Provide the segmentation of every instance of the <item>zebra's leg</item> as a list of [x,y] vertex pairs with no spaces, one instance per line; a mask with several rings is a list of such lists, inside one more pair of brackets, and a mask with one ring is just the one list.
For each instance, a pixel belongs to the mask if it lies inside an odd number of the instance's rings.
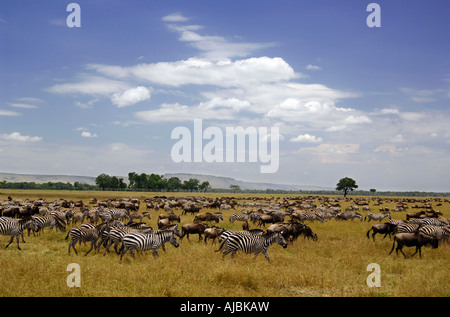
[[[110,250],[109,252],[109,248],[112,244],[114,242],[110,239],[109,243],[108,244],[105,248],[105,250],[103,256],[105,256],[108,251],[109,254]],[[117,247],[116,249],[116,254],[117,252]]]
[[[268,262],[271,263],[268,255],[267,250],[265,251],[263,251],[263,253]],[[260,254],[258,252],[255,256],[256,259],[256,255]]]
[[159,256],[159,254],[157,248],[153,248],[155,249],[152,249],[154,258],[160,257]]
[[13,236],[12,234],[9,242],[6,246],[5,249],[8,248],[8,247],[12,242],[14,238],[14,234]]
[[91,252],[91,251],[94,247],[95,246],[96,248],[96,243],[95,243],[96,241],[95,240],[91,240],[91,245],[90,249],[86,252],[85,256],[87,256],[87,254]]
[[232,251],[228,249],[224,251],[222,256],[223,260],[224,258],[227,254],[231,252]]

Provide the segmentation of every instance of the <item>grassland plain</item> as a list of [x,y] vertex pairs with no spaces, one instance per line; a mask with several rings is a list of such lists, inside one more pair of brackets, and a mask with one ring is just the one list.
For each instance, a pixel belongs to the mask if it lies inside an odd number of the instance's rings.
[[[197,241],[197,235],[191,236],[190,242],[184,237],[178,249],[167,243],[167,252],[160,251],[160,258],[154,258],[150,252],[137,254],[135,260],[127,253],[120,264],[118,255],[112,252],[103,257],[103,247],[99,253],[83,256],[90,246],[76,245],[80,255],[68,254],[67,232],[57,232],[46,229],[40,236],[25,236],[25,244],[21,243],[22,251],[18,250],[13,242],[8,249],[0,248],[0,296],[19,297],[25,296],[96,297],[104,296],[125,297],[269,297],[337,296],[428,297],[450,297],[450,275],[448,269],[450,250],[448,243],[441,244],[438,249],[423,248],[421,260],[418,256],[404,259],[402,255],[388,254],[393,242],[378,235],[375,242],[366,238],[366,233],[375,222],[347,221],[337,221],[333,219],[323,223],[313,222],[308,224],[319,237],[317,242],[301,237],[285,249],[275,244],[270,247],[268,252],[272,263],[268,263],[261,254],[255,259],[250,255],[238,253],[233,260],[229,255],[223,259],[220,252],[213,251],[219,246]],[[1,190],[0,199],[5,199],[9,196],[21,199],[45,198],[49,201],[55,199],[82,200],[87,204],[90,197],[101,199],[128,197],[143,199],[163,193],[122,192],[53,191]],[[369,274],[366,267],[371,263],[379,263],[381,271],[381,287],[367,287],[366,280]],[[66,267],[71,263],[79,263],[81,272],[81,287],[68,287],[66,281],[69,274]],[[238,197],[272,197],[272,195],[258,194],[164,193],[168,196],[184,196],[199,195],[211,197],[233,196]],[[223,211],[224,221],[218,224],[226,228],[241,230],[241,222],[230,223],[228,219],[235,210]],[[450,217],[450,202],[445,202],[437,208],[448,218]],[[151,210],[152,220],[143,220],[155,228],[158,215],[164,212]],[[193,221],[193,215],[182,215],[180,226]],[[405,219],[405,212],[392,212],[393,219]],[[9,237],[0,235],[0,246],[8,242]],[[396,202],[386,202],[383,206],[393,208]],[[342,203],[342,208],[352,204],[350,200]],[[414,250],[409,247],[404,253],[411,255]],[[175,214],[181,214],[181,209],[175,208]],[[145,211],[145,205],[141,203],[140,211]]]

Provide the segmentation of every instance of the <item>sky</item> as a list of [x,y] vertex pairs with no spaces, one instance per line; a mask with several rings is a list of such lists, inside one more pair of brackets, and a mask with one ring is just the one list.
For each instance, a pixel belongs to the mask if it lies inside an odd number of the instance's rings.
[[[366,8],[372,1],[294,0],[197,1],[101,0],[77,1],[9,0],[0,2],[0,172],[95,176],[101,173],[126,177],[128,172],[205,174],[231,177],[245,181],[334,187],[341,177],[354,178],[361,189],[450,192],[450,18],[450,2],[446,0],[377,1],[380,27],[368,27],[367,18],[374,12]],[[202,119],[202,129],[210,127],[225,132],[227,127],[279,128],[279,165],[275,173],[261,173],[262,161],[226,162],[175,162],[170,154],[178,139],[171,138],[173,130],[183,126],[194,134],[194,119]],[[79,5],[79,26],[69,27],[67,17],[76,12],[66,10],[71,2]],[[209,141],[203,136],[203,145]]]

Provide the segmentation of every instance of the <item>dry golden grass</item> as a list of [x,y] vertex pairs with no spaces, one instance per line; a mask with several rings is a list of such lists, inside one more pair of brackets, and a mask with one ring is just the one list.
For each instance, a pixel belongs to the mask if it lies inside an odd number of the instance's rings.
[[[191,242],[183,238],[178,249],[167,243],[165,254],[161,249],[159,258],[154,258],[150,252],[137,254],[135,260],[127,253],[121,264],[115,251],[103,256],[103,247],[100,253],[83,256],[90,247],[76,245],[80,255],[68,254],[68,241],[64,239],[67,233],[46,230],[39,236],[25,236],[25,244],[21,243],[22,251],[18,250],[14,241],[7,250],[2,248],[10,239],[6,236],[0,236],[0,274],[1,296],[83,296],[87,297],[108,296],[196,296],[233,297],[248,296],[252,297],[350,296],[450,296],[450,276],[448,272],[450,249],[449,244],[441,244],[438,249],[422,248],[422,260],[417,256],[405,260],[402,255],[388,254],[393,242],[378,235],[375,242],[367,239],[366,233],[375,222],[345,221],[333,220],[322,223],[308,223],[320,239],[316,242],[301,238],[285,249],[275,244],[270,247],[268,252],[272,263],[268,263],[262,254],[253,260],[253,255],[238,253],[233,260],[228,254],[223,261],[221,252],[213,252],[219,246],[197,242],[197,235],[191,236]],[[149,193],[111,192],[70,192],[3,190],[0,194],[0,200],[10,195],[15,198],[78,199],[82,199],[86,204],[90,197],[104,198],[127,197],[145,198],[153,195]],[[366,268],[369,263],[378,263],[381,268],[381,287],[369,288],[366,283],[367,273]],[[79,263],[81,270],[81,287],[69,288],[66,283],[69,263]],[[240,231],[241,222],[230,224],[228,218],[234,211],[223,211],[224,221],[219,224]],[[450,218],[450,203],[446,203],[438,209]],[[155,227],[159,212],[151,210],[152,220],[146,222]],[[181,217],[181,224],[192,222],[193,215],[186,215]],[[405,212],[395,212],[391,215],[396,219],[405,219]],[[414,250],[408,247],[404,252],[410,256]],[[210,196],[229,196],[232,194],[206,194]],[[181,210],[175,209],[176,214],[180,214]],[[269,197],[272,195],[252,195]],[[141,212],[146,208],[141,204]],[[246,197],[251,195],[234,194]],[[175,195],[190,195],[184,193]]]

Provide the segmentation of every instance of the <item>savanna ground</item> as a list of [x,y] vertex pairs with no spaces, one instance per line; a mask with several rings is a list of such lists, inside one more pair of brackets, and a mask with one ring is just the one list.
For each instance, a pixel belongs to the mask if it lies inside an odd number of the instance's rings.
[[[339,221],[333,219],[323,223],[313,222],[308,224],[319,237],[317,242],[301,237],[285,249],[275,243],[268,249],[271,264],[260,254],[255,260],[252,255],[238,253],[233,260],[228,254],[223,260],[220,252],[214,252],[218,245],[199,243],[196,235],[190,235],[191,243],[184,237],[178,249],[166,243],[166,253],[160,250],[160,258],[154,258],[151,252],[138,253],[134,260],[127,252],[121,264],[114,251],[103,257],[103,247],[99,253],[83,254],[89,249],[88,245],[77,245],[78,256],[73,252],[68,256],[67,232],[44,231],[40,236],[25,236],[25,244],[21,243],[21,251],[17,249],[15,240],[7,250],[2,246],[7,244],[10,236],[0,236],[0,274],[1,296],[53,296],[70,297],[74,296],[93,297],[105,296],[150,297],[297,297],[310,296],[407,297],[411,296],[430,297],[450,297],[450,275],[448,270],[450,247],[448,243],[440,244],[439,249],[423,248],[421,260],[418,255],[404,260],[403,255],[388,254],[394,242],[377,234],[375,242],[366,238],[366,233],[375,222]],[[86,205],[92,196],[99,199],[129,197],[144,199],[161,193],[66,191],[45,191],[1,190],[0,199],[6,199],[10,194],[13,198],[26,199],[44,198],[49,201],[61,198],[72,200],[82,199]],[[379,263],[381,271],[381,287],[367,287],[366,280],[369,274],[366,267],[371,263]],[[81,271],[81,287],[68,287],[66,281],[69,274],[66,267],[71,263],[79,263]],[[241,230],[241,222],[229,223],[229,216],[239,209],[223,211],[224,220],[218,224],[228,229]],[[257,196],[272,197],[264,194],[212,194],[196,193],[192,195],[250,197]],[[165,211],[150,210],[152,220],[143,219],[156,229],[157,216]],[[442,206],[434,208],[443,212],[444,217],[450,218],[450,202],[444,202]],[[194,215],[182,215],[180,225],[192,222]],[[405,212],[392,212],[392,219],[405,219]],[[189,196],[191,193],[164,193],[168,196]],[[414,248],[404,248],[405,254],[412,255]],[[353,203],[349,201],[341,204],[342,209]],[[382,206],[392,208],[396,204],[392,202]],[[181,209],[176,208],[174,213],[181,215]],[[145,204],[141,204],[140,212],[145,211]],[[378,212],[378,207],[373,207],[371,202],[372,210]],[[421,209],[409,209],[408,212],[417,211]],[[363,217],[367,212],[360,211]]]

